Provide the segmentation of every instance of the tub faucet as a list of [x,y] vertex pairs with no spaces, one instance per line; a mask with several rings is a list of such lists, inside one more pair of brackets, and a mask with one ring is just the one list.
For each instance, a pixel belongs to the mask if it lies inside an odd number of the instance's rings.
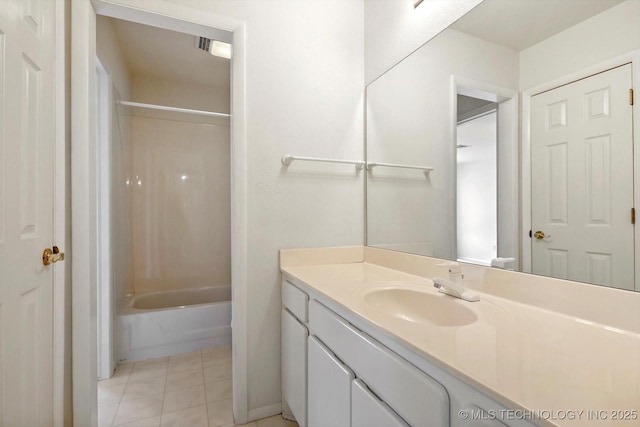
[[448,262],[443,264],[439,264],[439,266],[448,267],[449,279],[437,277],[433,278],[434,286],[441,292],[451,296],[472,302],[479,301],[478,295],[469,290],[462,285],[463,274],[461,272],[460,265],[456,262]]

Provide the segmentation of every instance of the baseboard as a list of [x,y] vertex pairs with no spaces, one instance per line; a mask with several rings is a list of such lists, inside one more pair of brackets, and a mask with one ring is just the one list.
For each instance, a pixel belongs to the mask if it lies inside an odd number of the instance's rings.
[[282,403],[282,417],[286,420],[297,422],[297,421],[294,416],[286,401],[283,396]]
[[276,404],[270,405],[262,407],[249,410],[248,415],[248,422],[254,421],[260,419],[269,417],[275,415],[282,414],[282,406],[281,402]]

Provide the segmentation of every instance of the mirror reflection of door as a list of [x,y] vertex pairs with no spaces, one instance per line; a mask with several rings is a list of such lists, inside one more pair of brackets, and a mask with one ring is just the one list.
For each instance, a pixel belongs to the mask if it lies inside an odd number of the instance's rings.
[[458,116],[456,150],[456,200],[457,204],[456,245],[458,260],[488,266],[497,255],[497,107],[495,103],[458,94]]
[[633,146],[632,109],[628,92],[632,86],[631,63],[618,67],[533,96],[531,103],[532,237],[532,273],[634,290],[634,227],[631,220],[631,209],[633,205]]

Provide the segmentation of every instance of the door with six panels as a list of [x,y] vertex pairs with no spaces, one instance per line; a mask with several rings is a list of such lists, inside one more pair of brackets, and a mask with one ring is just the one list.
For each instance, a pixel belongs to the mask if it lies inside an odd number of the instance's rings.
[[627,289],[634,289],[634,227],[631,220],[631,209],[633,205],[633,145],[632,108],[629,95],[632,84],[632,64],[627,64],[533,96],[531,103],[532,244],[532,273]]
[[43,250],[52,246],[55,121],[54,106],[55,2],[50,0],[0,0],[0,426],[53,426],[52,358],[53,338],[52,314],[53,294],[53,265],[43,266]]

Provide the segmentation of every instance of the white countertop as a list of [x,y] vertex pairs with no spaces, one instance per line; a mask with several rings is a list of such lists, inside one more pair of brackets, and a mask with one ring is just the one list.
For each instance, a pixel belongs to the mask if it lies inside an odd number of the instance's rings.
[[[296,283],[314,290],[378,328],[431,362],[462,379],[505,406],[537,411],[548,411],[555,418],[563,416],[561,411],[574,411],[581,416],[577,420],[555,419],[537,423],[562,426],[640,426],[640,335],[547,310],[479,292],[480,302],[467,302],[439,293],[429,279],[365,262],[303,266],[282,266],[282,272]],[[365,290],[391,280],[424,285],[424,291],[466,307],[477,315],[477,321],[463,326],[438,326],[434,324],[412,322],[391,316],[365,303],[362,296]],[[614,420],[613,416],[625,414],[611,411],[635,411],[635,420]],[[596,410],[600,418],[608,418],[596,421]]]

